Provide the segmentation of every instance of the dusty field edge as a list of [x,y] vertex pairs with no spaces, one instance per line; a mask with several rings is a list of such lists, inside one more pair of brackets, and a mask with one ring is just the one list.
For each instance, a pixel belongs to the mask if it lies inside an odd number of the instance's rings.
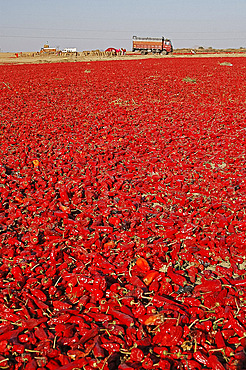
[[246,53],[217,53],[219,54],[211,53],[212,54],[206,53],[208,54],[196,54],[192,55],[182,54],[173,54],[165,56],[159,55],[129,55],[110,57],[86,56],[79,56],[77,57],[73,56],[69,57],[53,56],[48,56],[42,57],[38,56],[30,57],[22,57],[16,58],[12,56],[8,57],[0,57],[0,65],[12,65],[35,64],[60,63],[66,63],[87,62],[98,61],[133,60],[156,59],[195,58],[223,58],[227,57],[229,58],[242,57],[246,57]]

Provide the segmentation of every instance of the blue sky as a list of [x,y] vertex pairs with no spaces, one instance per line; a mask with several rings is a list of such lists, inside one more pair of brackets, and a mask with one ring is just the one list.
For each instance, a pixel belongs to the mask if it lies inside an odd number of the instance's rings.
[[0,0],[0,51],[38,51],[48,41],[49,45],[62,49],[66,47],[76,47],[78,51],[97,49],[103,50],[108,47],[125,48],[131,51],[131,40],[133,35],[159,37],[164,36],[171,39],[175,48],[187,47],[193,48],[198,46],[220,48],[237,48],[241,46],[246,47],[246,0],[113,0]]

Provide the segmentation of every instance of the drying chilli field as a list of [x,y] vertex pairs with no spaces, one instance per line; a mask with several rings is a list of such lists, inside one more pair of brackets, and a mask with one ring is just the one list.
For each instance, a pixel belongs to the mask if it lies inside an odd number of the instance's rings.
[[246,110],[246,69],[244,57],[212,58],[174,58],[103,61],[77,63],[29,64],[0,66],[1,111],[0,146],[0,369],[51,370],[95,369],[106,370],[157,369],[170,370],[197,370],[246,369],[246,236],[246,154],[245,150]]

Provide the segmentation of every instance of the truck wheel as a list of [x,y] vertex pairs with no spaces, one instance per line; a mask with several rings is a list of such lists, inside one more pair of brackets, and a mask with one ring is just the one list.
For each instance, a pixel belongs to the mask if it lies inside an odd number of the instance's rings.
[[141,53],[142,55],[146,55],[148,53],[144,50],[142,50]]
[[167,55],[168,54],[166,50],[164,49],[161,53],[161,55]]

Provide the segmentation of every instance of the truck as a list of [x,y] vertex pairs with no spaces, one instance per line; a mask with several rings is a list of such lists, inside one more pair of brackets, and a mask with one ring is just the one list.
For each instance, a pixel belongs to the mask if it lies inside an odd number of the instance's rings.
[[163,37],[156,38],[152,37],[143,37],[133,36],[132,41],[132,51],[135,52],[140,52],[144,55],[150,53],[148,52],[166,55],[169,53],[173,52],[173,47],[171,42],[172,41]]

